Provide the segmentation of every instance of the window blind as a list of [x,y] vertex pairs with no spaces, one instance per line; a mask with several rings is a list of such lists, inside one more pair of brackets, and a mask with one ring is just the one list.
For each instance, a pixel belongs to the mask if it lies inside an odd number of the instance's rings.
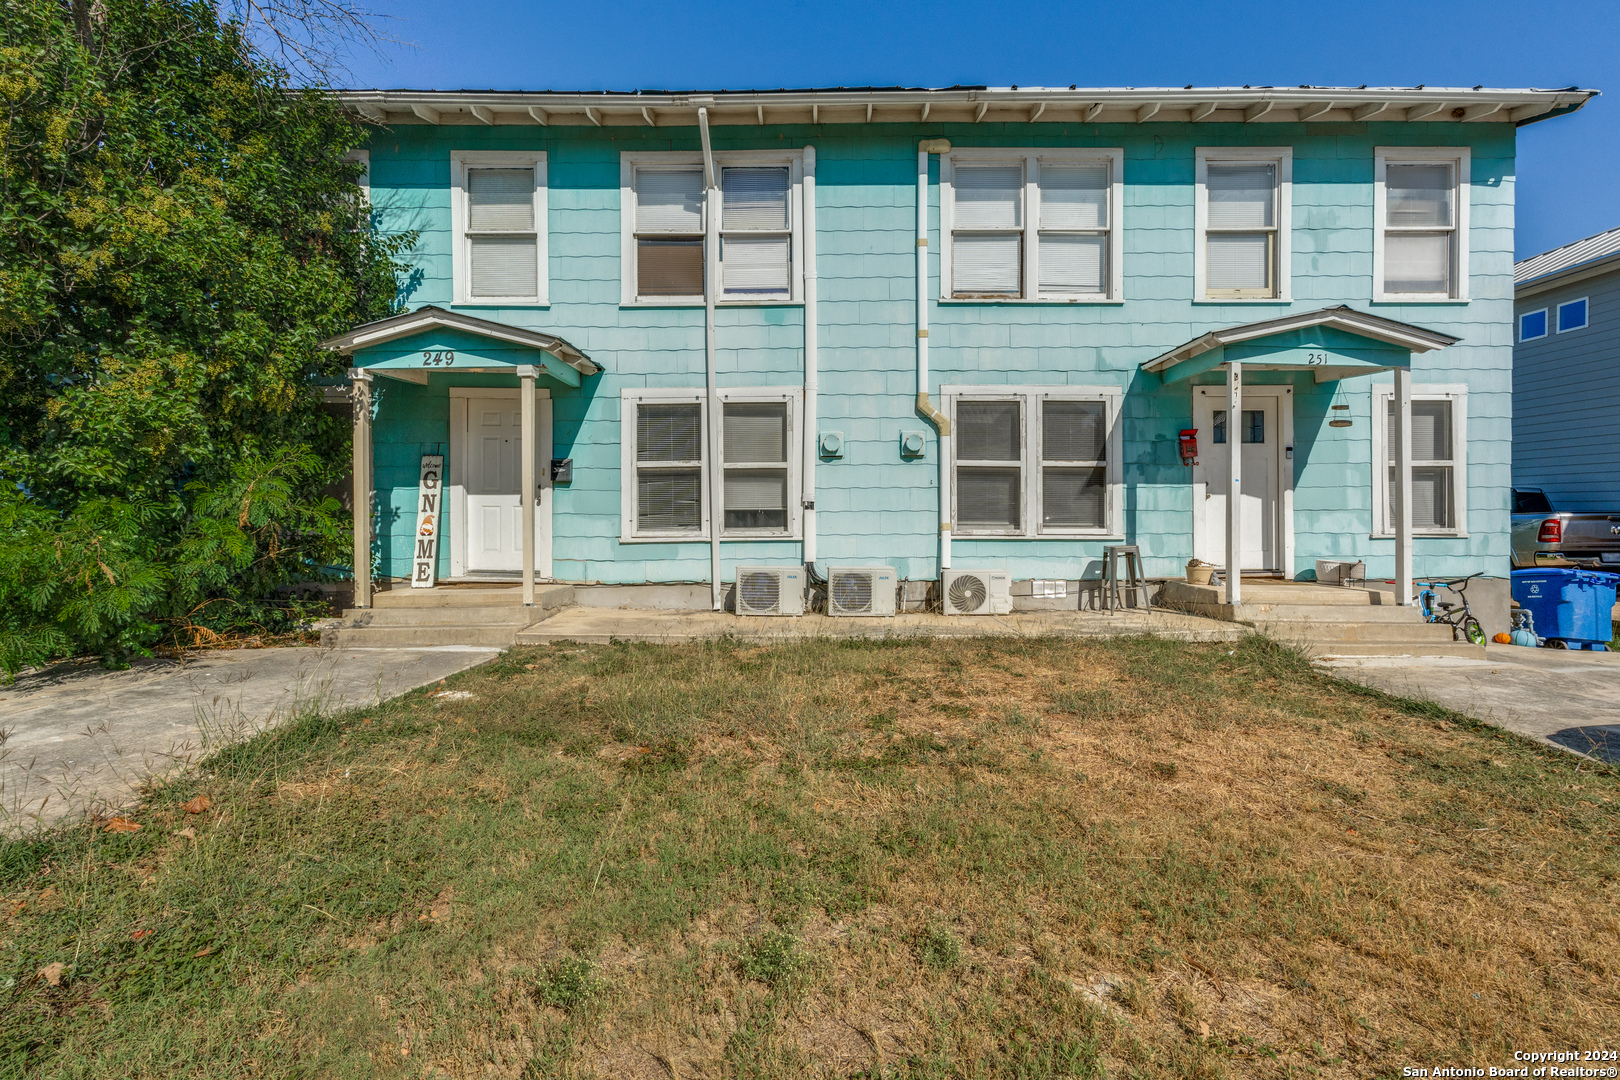
[[1103,528],[1106,523],[1106,477],[1104,468],[1069,468],[1045,467],[1042,474],[1042,523],[1047,526]]
[[1020,404],[1014,402],[962,402],[957,405],[955,431],[958,442],[956,455],[964,461],[1017,461],[1021,460]]
[[957,519],[963,526],[1016,529],[1020,526],[1019,494],[1020,490],[1020,471],[1016,468],[991,468],[959,467],[956,476]]
[[702,239],[680,240],[637,239],[637,293],[642,296],[701,296],[704,289],[704,266],[703,243]]
[[1022,269],[1022,248],[1021,235],[1017,233],[1000,234],[953,234],[953,293],[966,296],[999,295],[1017,296],[1021,293]]
[[698,469],[684,470],[658,470],[639,473],[637,479],[637,528],[651,532],[697,531],[701,529],[701,477]]
[[1016,229],[1022,226],[1023,167],[1019,165],[957,166],[954,170],[954,230]]
[[1206,169],[1207,223],[1209,229],[1248,229],[1273,227],[1277,166],[1271,163],[1211,164]]
[[532,232],[534,228],[534,173],[532,168],[476,168],[467,170],[468,231],[515,232]]
[[636,454],[637,462],[676,462],[702,460],[701,406],[697,403],[639,404],[637,413]]
[[1044,230],[1099,230],[1108,228],[1108,165],[1053,165],[1042,163],[1039,173],[1040,209],[1040,228]]
[[788,212],[789,170],[784,167],[733,167],[722,169],[722,205],[721,230],[769,230],[784,231],[789,228]]
[[743,403],[728,403],[724,406],[723,459],[726,463],[761,463],[786,461],[787,435],[787,404],[783,402],[747,402]]
[[788,236],[729,234],[722,239],[722,273],[725,293],[732,294],[744,293],[786,295],[790,287],[790,241]]
[[472,297],[532,297],[538,293],[538,262],[536,241],[533,236],[488,236],[474,235],[469,238],[469,259]]
[[[1449,466],[1414,466],[1412,472],[1413,507],[1412,516],[1414,530],[1453,529],[1451,483],[1453,469]],[[1394,507],[1394,493],[1398,478],[1396,468],[1390,467],[1386,489],[1385,511],[1388,531],[1394,533],[1396,526]]]
[[726,470],[724,483],[725,526],[729,529],[766,529],[785,530],[787,526],[787,476],[785,470]]
[[1387,293],[1451,294],[1451,241],[1449,233],[1416,233],[1390,232],[1385,235],[1384,289]]
[[1042,458],[1046,461],[1075,462],[1092,462],[1104,460],[1106,442],[1105,408],[1102,402],[1047,400],[1042,405]]
[[703,175],[701,169],[638,169],[635,176],[636,204],[636,233],[661,232],[700,236],[704,231],[703,216]]
[[1039,259],[1040,290],[1047,293],[1101,294],[1107,292],[1108,240],[1107,235],[1071,235],[1044,233],[1040,236]]
[[1211,233],[1206,238],[1206,289],[1223,289],[1265,290],[1270,287],[1272,237],[1270,233],[1248,234],[1233,234]]
[[1452,167],[1448,164],[1391,164],[1386,166],[1386,220],[1388,225],[1398,227],[1450,227],[1453,223],[1453,200]]
[[[1412,402],[1412,458],[1414,462],[1452,461],[1451,405],[1449,401],[1421,400]],[[1392,397],[1388,404],[1386,419],[1387,442],[1391,463],[1395,458],[1394,437],[1397,420],[1395,403]]]

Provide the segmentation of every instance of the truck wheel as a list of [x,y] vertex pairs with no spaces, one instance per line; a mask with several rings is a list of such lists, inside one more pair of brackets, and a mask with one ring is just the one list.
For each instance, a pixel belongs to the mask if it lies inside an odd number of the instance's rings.
[[1488,639],[1480,623],[1474,617],[1470,616],[1464,620],[1461,628],[1464,639],[1475,645],[1485,645]]

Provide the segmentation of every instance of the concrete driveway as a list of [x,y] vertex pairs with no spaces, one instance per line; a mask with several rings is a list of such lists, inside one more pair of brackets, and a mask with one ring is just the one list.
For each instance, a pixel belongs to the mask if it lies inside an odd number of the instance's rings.
[[52,822],[72,812],[127,803],[146,779],[201,759],[220,746],[311,711],[329,712],[374,704],[484,662],[499,654],[498,649],[443,646],[420,648],[279,648],[212,652],[187,661],[144,660],[123,671],[106,671],[95,665],[59,665],[0,686],[0,828],[16,829],[31,821]]
[[1323,658],[1320,662],[1342,678],[1403,696],[1429,700],[1504,728],[1565,749],[1620,764],[1620,653],[1569,651],[1490,644],[1484,660],[1452,657],[1409,657]]

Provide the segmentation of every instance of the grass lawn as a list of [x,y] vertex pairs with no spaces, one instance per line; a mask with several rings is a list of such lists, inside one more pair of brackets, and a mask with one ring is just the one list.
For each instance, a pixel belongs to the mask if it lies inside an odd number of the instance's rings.
[[0,1075],[38,1077],[696,1077],[1399,1076],[1403,1065],[1510,1065],[1513,1051],[1612,1047],[1620,1022],[1620,783],[1615,770],[1478,726],[1455,714],[1334,682],[1291,651],[1255,637],[1240,644],[1002,639],[517,649],[492,664],[381,707],[293,723],[223,752],[131,813],[137,832],[85,825],[0,846]]

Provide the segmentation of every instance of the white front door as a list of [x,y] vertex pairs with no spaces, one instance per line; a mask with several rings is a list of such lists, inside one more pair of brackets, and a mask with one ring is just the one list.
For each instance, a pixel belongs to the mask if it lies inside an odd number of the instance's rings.
[[1285,387],[1244,387],[1241,421],[1233,426],[1227,415],[1225,386],[1194,388],[1194,424],[1197,430],[1198,463],[1194,468],[1194,554],[1198,559],[1219,567],[1226,567],[1226,509],[1229,486],[1229,439],[1239,439],[1242,510],[1242,547],[1240,567],[1243,571],[1286,571],[1286,552],[1285,489],[1292,489],[1284,470],[1290,468],[1292,396]]
[[[462,390],[452,395],[452,510],[461,509],[459,525],[452,521],[452,573],[456,575],[498,572],[522,573],[521,463],[521,407],[517,390],[486,390]],[[551,572],[551,491],[550,476],[552,401],[537,390],[536,472],[537,489],[535,573],[548,579]]]

